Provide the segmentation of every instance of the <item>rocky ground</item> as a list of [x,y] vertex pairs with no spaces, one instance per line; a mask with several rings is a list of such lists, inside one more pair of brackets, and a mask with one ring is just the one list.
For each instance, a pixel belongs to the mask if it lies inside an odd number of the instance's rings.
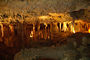
[[73,60],[73,59],[76,60],[90,60],[90,34],[86,33],[79,33],[71,34],[66,37],[63,37],[64,36],[68,34],[65,33],[61,35],[63,36],[62,37],[62,38],[61,39],[58,35],[59,39],[57,37],[53,37],[58,39],[51,40],[53,41],[47,40],[41,40],[35,41],[31,41],[31,44],[28,44],[31,46],[27,47],[24,46],[24,48],[20,47],[22,48],[18,47],[8,47],[2,44],[4,43],[1,43],[0,46],[0,60],[20,60],[22,59],[27,60],[25,59],[29,60],[33,60],[31,59],[38,60],[46,60],[44,59],[49,60],[70,60],[68,59]]
[[14,60],[23,60],[21,59],[26,60],[33,60],[33,59],[37,60],[42,59],[40,60],[49,59],[54,60],[52,59],[57,60],[90,60],[90,51],[89,53],[90,48],[90,44],[89,37],[90,39],[90,34],[80,33],[75,33],[77,34],[73,34],[73,35],[68,37],[67,39],[67,43],[61,46],[60,45],[58,46],[57,42],[55,46],[54,43],[52,46],[37,48],[33,48],[25,49],[21,49],[21,51],[14,56]]

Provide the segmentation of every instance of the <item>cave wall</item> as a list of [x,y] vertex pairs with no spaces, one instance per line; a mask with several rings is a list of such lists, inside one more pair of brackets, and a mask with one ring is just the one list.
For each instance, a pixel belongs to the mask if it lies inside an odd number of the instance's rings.
[[58,13],[63,12],[67,12],[76,11],[82,9],[90,9],[90,3],[89,5],[90,1],[90,0],[0,0],[0,5],[1,5],[0,7],[2,7],[2,6],[5,7],[7,6],[9,8],[6,8],[6,10],[10,9],[14,11],[17,11],[17,8],[19,12],[23,12],[27,13],[28,12],[32,13],[32,12],[38,15],[40,14],[41,15],[46,14],[50,12],[60,12]]
[[81,9],[77,11],[70,12],[70,14],[73,18],[75,20],[81,20],[85,21],[90,22],[90,9]]

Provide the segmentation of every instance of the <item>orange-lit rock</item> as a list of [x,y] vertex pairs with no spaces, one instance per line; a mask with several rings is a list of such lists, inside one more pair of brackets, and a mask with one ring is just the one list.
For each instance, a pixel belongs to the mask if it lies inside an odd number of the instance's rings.
[[89,34],[90,32],[90,27],[88,30]]
[[9,25],[9,27],[12,33],[13,31],[14,33],[14,29],[13,25]]

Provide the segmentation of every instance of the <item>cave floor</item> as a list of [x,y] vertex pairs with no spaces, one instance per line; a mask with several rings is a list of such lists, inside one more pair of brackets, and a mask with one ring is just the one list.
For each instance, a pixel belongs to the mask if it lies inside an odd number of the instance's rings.
[[[76,47],[80,47],[81,44],[82,46],[82,42],[81,41],[83,37],[86,37],[89,42],[90,34],[86,33],[77,33],[73,34],[67,33],[61,33],[57,35],[54,34],[54,36],[52,40],[34,40],[36,41],[30,40],[31,41],[27,44],[21,44],[24,46],[19,45],[21,46],[15,47],[9,47],[5,46],[2,42],[0,45],[0,60],[13,60],[14,57],[16,53],[20,51],[21,49],[28,48],[26,49],[30,48],[34,48],[47,47],[59,47],[65,45],[73,43],[72,42],[72,41],[76,41],[76,42],[78,46]],[[43,58],[40,60],[45,60]],[[89,46],[90,44],[86,44]],[[57,36],[59,37],[54,37]],[[69,34],[71,35],[68,35]],[[61,37],[60,38],[60,36],[61,36]],[[66,37],[65,38],[65,36],[66,36]],[[71,42],[71,43],[70,43],[70,42]]]

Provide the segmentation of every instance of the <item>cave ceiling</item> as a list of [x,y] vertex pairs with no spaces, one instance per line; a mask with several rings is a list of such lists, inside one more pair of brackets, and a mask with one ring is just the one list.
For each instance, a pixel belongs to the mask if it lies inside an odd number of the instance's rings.
[[10,14],[11,13],[12,15],[12,11],[14,13],[19,13],[25,15],[31,15],[36,16],[47,15],[49,13],[65,13],[70,12],[77,11],[81,9],[85,9],[89,10],[89,14],[90,12],[90,0],[0,0],[0,13],[9,13]]
[[39,13],[39,12],[43,14],[50,12],[60,12],[58,13],[63,12],[67,12],[76,11],[82,9],[90,9],[90,0],[29,0],[31,1],[27,0],[0,0],[0,7],[8,7],[8,9],[12,9],[10,10],[14,9],[14,11],[18,9],[23,12],[24,9],[24,11],[27,10],[27,12],[35,12]]

